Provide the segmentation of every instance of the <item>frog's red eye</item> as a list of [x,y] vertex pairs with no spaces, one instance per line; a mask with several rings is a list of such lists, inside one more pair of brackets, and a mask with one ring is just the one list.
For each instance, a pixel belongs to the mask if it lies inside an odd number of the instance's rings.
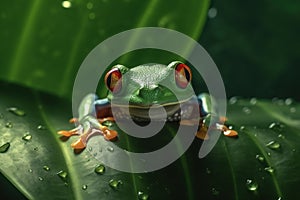
[[107,87],[110,91],[115,93],[119,92],[122,86],[122,80],[121,82],[122,74],[118,68],[114,68],[107,72],[107,73],[105,77],[105,83]]
[[181,88],[186,88],[189,83],[191,80],[192,76],[190,68],[186,65],[182,63],[179,63],[175,68],[175,78],[177,86]]

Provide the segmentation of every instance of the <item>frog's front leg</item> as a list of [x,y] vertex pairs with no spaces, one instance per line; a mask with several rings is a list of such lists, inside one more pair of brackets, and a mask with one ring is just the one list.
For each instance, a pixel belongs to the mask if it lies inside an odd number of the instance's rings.
[[96,133],[99,133],[103,135],[105,139],[109,140],[113,140],[117,138],[117,131],[111,130],[106,126],[102,124],[104,121],[111,120],[113,121],[113,117],[111,115],[111,111],[110,104],[107,99],[102,99],[96,100],[96,95],[92,94],[88,94],[82,101],[79,107],[79,119],[71,119],[70,122],[78,123],[77,127],[71,130],[67,131],[60,131],[57,133],[64,136],[69,137],[73,135],[80,135],[80,138],[75,142],[70,145],[75,149],[81,149],[85,148],[88,140],[90,136]]
[[196,136],[197,137],[201,139],[208,139],[207,131],[208,129],[209,124],[209,120],[214,119],[213,127],[211,127],[221,131],[222,131],[225,136],[231,137],[235,137],[239,134],[234,130],[229,129],[226,125],[222,125],[226,122],[226,117],[222,116],[215,116],[217,112],[215,110],[212,105],[212,100],[214,101],[209,94],[201,94],[197,96],[198,101],[200,114],[199,127]]

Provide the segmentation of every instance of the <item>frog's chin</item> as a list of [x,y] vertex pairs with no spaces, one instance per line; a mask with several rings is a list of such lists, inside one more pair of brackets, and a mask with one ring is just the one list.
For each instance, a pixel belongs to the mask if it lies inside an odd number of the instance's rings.
[[[158,105],[154,105],[150,107],[140,107],[136,106],[130,107],[119,106],[115,107],[113,111],[114,117],[121,119],[127,119],[131,118],[133,119],[137,119],[140,121],[149,121],[150,119],[151,118],[151,120],[162,120],[167,119],[165,115],[170,116],[179,111],[180,111],[180,104],[171,104],[173,105],[164,106]],[[151,117],[149,115],[150,111],[151,108]]]
[[[137,119],[140,121],[149,121],[150,119],[149,112],[151,108],[151,120],[169,120],[174,118],[174,116],[180,116],[181,108],[182,105],[190,100],[188,99],[181,102],[166,103],[161,105],[159,104],[154,104],[145,106],[137,105],[132,105],[130,104],[126,106],[124,105],[120,105],[112,104],[113,110],[114,117],[124,119],[128,119],[130,118]],[[165,114],[161,113],[165,111]]]

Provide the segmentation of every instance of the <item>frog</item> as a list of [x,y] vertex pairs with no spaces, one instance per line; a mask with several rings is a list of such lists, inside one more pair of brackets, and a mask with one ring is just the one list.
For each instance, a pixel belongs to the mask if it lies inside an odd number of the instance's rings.
[[[96,132],[101,134],[108,141],[114,141],[118,139],[118,132],[105,125],[107,121],[113,122],[117,119],[126,120],[130,119],[138,123],[149,121],[149,109],[154,108],[158,105],[166,110],[166,116],[156,115],[151,115],[151,120],[171,122],[178,122],[182,125],[190,126],[197,125],[198,127],[195,137],[204,140],[209,138],[207,131],[210,126],[206,123],[213,113],[211,105],[211,97],[208,93],[203,93],[196,96],[192,84],[192,70],[188,65],[180,61],[173,61],[167,65],[152,63],[154,64],[144,64],[129,68],[120,64],[115,65],[105,74],[104,83],[108,91],[106,98],[99,98],[94,94],[87,94],[82,100],[78,109],[78,118],[73,118],[69,121],[76,124],[75,128],[68,130],[61,130],[56,133],[67,138],[79,134],[79,138],[70,145],[74,150],[81,150],[85,148],[90,137]],[[225,116],[220,116],[218,121],[214,123],[214,128],[222,131],[225,136],[232,137],[237,137],[238,133],[234,130],[229,129],[223,124],[226,120]]]

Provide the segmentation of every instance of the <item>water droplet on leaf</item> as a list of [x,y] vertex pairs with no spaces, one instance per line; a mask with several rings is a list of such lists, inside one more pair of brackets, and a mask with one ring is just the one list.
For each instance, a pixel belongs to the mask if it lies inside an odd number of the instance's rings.
[[8,142],[0,146],[0,153],[4,153],[7,152],[10,146],[10,143]]
[[12,122],[7,122],[5,125],[6,128],[12,128],[13,126]]
[[66,182],[67,180],[68,173],[62,170],[58,172],[57,173],[57,174],[62,180]]
[[86,185],[82,185],[82,189],[85,190],[89,187]]
[[111,179],[109,182],[109,186],[114,189],[115,189],[115,190],[119,188],[119,187],[122,183],[122,181],[120,180]]
[[32,139],[32,135],[31,135],[28,133],[26,133],[22,138],[23,140],[27,142],[31,140]]
[[231,97],[229,100],[229,104],[233,105],[234,104],[237,102],[237,97]]
[[31,169],[29,169],[28,172],[32,173],[34,171]]
[[89,2],[87,4],[87,9],[91,10],[93,7],[93,3]]
[[208,17],[211,18],[211,19],[216,17],[217,15],[217,9],[215,8],[210,8],[208,11]]
[[289,106],[290,105],[294,102],[293,101],[291,98],[287,98],[285,101],[285,104]]
[[41,177],[39,177],[37,178],[41,181],[45,180]]
[[105,173],[105,166],[102,164],[100,164],[96,166],[94,170],[95,173],[102,175]]
[[208,168],[206,168],[206,174],[211,174],[211,170]]
[[249,114],[251,113],[251,110],[247,107],[243,107],[243,109],[242,109],[244,113]]
[[65,8],[70,8],[72,5],[73,4],[69,1],[63,1],[62,3],[62,7]]
[[291,113],[295,113],[296,112],[296,108],[295,107],[291,107],[290,110]]
[[277,132],[281,132],[284,127],[284,125],[280,123],[276,122],[274,122],[269,125],[269,129],[271,129]]
[[141,200],[148,200],[149,199],[149,195],[145,193],[142,191],[138,191],[138,199]]
[[285,136],[281,134],[279,134],[278,137],[284,139],[285,139]]
[[43,169],[46,171],[50,171],[50,167],[49,167],[45,165],[44,167],[43,165]]
[[274,168],[273,168],[269,166],[270,167],[266,167],[264,170],[270,173],[273,173],[274,172]]
[[22,110],[16,107],[9,107],[11,108],[7,108],[7,112],[8,111],[18,116],[24,116],[26,114],[25,111]]
[[257,103],[257,99],[255,98],[251,98],[250,100],[250,104],[253,105],[255,105]]
[[256,157],[256,158],[259,162],[263,163],[265,159],[262,155],[257,154]]
[[220,195],[219,194],[220,192],[214,188],[213,187],[211,191],[214,196]]
[[88,16],[90,20],[94,20],[96,16],[95,13],[89,13],[89,16]]
[[246,184],[247,189],[251,191],[256,191],[258,188],[258,183],[250,179],[247,179]]
[[37,128],[39,130],[46,130],[46,127],[42,125],[38,125]]
[[267,146],[267,147],[274,150],[279,149],[281,145],[276,141],[271,141],[265,145]]

